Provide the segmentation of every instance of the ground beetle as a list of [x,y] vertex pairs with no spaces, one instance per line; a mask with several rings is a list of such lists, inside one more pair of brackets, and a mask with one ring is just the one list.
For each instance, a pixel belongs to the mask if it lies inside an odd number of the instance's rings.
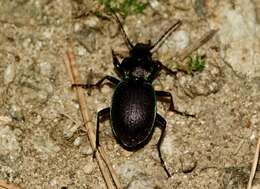
[[166,122],[164,118],[156,112],[156,101],[157,97],[169,97],[171,101],[170,110],[182,115],[190,115],[174,109],[174,107],[171,93],[163,91],[155,91],[152,85],[153,81],[162,68],[166,68],[160,62],[152,59],[152,54],[162,43],[166,37],[170,35],[172,31],[173,31],[179,27],[182,21],[178,21],[172,26],[152,45],[150,42],[146,44],[142,43],[132,44],[126,34],[120,21],[116,14],[114,15],[124,35],[124,38],[129,48],[129,56],[123,59],[124,60],[120,63],[112,49],[113,65],[123,80],[118,80],[117,78],[110,76],[106,76],[100,80],[95,84],[73,84],[74,87],[77,86],[85,88],[96,87],[100,87],[103,81],[107,80],[116,86],[112,99],[112,105],[99,111],[97,115],[96,142],[96,149],[99,145],[99,123],[101,117],[110,115],[111,124],[113,133],[118,143],[125,149],[129,151],[135,151],[141,148],[148,143],[151,138],[154,131],[155,127],[159,127],[161,130],[161,134],[157,146],[158,153],[161,163],[169,178],[170,174],[166,167],[161,154],[160,148],[166,128]]

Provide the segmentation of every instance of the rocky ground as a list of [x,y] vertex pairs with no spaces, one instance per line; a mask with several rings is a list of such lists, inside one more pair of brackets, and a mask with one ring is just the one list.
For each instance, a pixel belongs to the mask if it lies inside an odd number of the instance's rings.
[[[217,34],[192,55],[205,56],[205,69],[192,75],[180,73],[174,76],[162,71],[154,83],[155,89],[170,91],[174,98],[175,107],[181,111],[195,114],[196,118],[181,116],[168,111],[169,104],[165,102],[158,102],[158,111],[167,121],[166,135],[162,147],[162,153],[172,177],[168,179],[160,163],[156,149],[156,144],[161,132],[157,128],[150,143],[138,152],[128,152],[115,143],[108,120],[103,122],[101,128],[100,140],[123,186],[130,189],[176,188],[181,189],[231,189],[246,188],[260,128],[260,1],[250,0],[205,1],[201,0],[189,1],[170,0],[164,1],[150,0],[143,12],[129,15],[124,19],[125,30],[133,42],[155,40],[178,19],[182,20],[182,26],[169,37],[154,57],[164,63],[171,64],[174,58],[186,47],[212,29],[218,29]],[[0,179],[24,188],[33,189],[64,189],[107,188],[96,162],[92,157],[92,150],[85,134],[79,109],[78,101],[73,90],[63,61],[68,46],[68,39],[72,39],[78,68],[84,81],[94,82],[106,75],[117,76],[112,67],[111,48],[116,50],[126,48],[122,36],[115,21],[98,1],[82,0],[21,0],[17,1],[0,1],[0,79],[2,84],[0,88]],[[96,123],[96,111],[109,106],[114,87],[105,84],[101,90],[94,89],[86,92],[86,101],[92,114],[92,122]],[[254,182],[254,189],[260,189],[260,173],[258,168]]]

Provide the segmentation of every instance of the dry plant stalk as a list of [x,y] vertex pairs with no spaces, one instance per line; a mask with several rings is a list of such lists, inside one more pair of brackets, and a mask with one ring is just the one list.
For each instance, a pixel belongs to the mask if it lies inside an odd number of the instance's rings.
[[[105,181],[108,188],[111,189],[115,187],[115,185],[117,189],[122,189],[122,187],[117,177],[117,176],[109,162],[104,150],[102,147],[99,147],[98,152],[97,150],[95,156],[103,177]],[[94,150],[96,149],[95,142],[95,134],[93,129],[94,127],[93,123],[91,121],[90,116],[91,116],[87,107],[85,100],[84,92],[82,88],[78,87],[75,88],[79,100],[80,108],[80,109],[88,137],[92,148]],[[65,58],[64,56],[64,62],[66,66],[71,82],[72,83],[81,83],[80,75],[76,66],[74,53],[73,52],[72,46],[70,46],[69,45],[67,53]]]
[[201,38],[197,39],[197,40],[182,51],[177,57],[177,59],[181,61],[181,62],[185,60],[188,56],[190,56],[191,53],[196,50],[200,47],[206,43],[215,35],[218,30],[219,29],[211,30],[204,34]]
[[[173,60],[177,63],[179,72],[180,71],[186,71],[186,70],[187,64],[186,66],[183,62],[187,57],[191,55],[192,51],[193,52],[202,46],[206,43],[217,33],[218,29],[213,29],[205,33],[205,34],[190,45],[184,49],[183,48],[182,52],[177,55]],[[166,66],[162,65],[167,71],[172,72],[171,70],[174,70],[176,65],[169,65],[167,64]]]
[[260,146],[260,139],[259,137],[258,142],[256,149],[254,158],[251,170],[250,177],[248,182],[247,189],[252,189],[252,184],[255,174],[257,166],[259,160]]
[[12,184],[9,184],[2,180],[0,180],[0,188],[7,189],[21,189],[21,188],[16,186]]

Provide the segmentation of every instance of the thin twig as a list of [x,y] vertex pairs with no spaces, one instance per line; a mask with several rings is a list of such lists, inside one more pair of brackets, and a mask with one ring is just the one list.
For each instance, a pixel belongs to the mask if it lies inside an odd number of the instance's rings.
[[[186,66],[183,62],[186,58],[190,56],[191,53],[199,48],[207,42],[215,35],[218,30],[218,29],[214,30],[211,30],[209,31],[190,45],[187,47],[180,53],[174,58],[174,62],[178,63],[177,64],[177,67],[178,71],[184,71],[184,73],[187,69],[186,70]],[[167,71],[172,72],[171,70],[176,70],[176,64],[168,64],[162,67]]]
[[252,184],[255,174],[257,166],[259,160],[260,146],[260,139],[259,137],[258,142],[256,149],[254,158],[251,170],[250,177],[248,182],[247,189],[252,189]]
[[67,113],[63,112],[59,112],[60,114],[66,117],[70,120],[75,124],[78,124],[79,126],[79,122],[74,119]]
[[[116,186],[116,188],[120,189],[122,188],[117,176],[112,168],[104,151],[101,146],[99,149],[96,153],[95,156],[96,158],[102,174],[106,183],[107,187],[110,189],[114,188],[114,183]],[[95,138],[94,129],[93,131],[94,126],[92,122],[91,123],[90,115],[89,111],[86,105],[84,93],[83,89],[79,87],[75,88],[79,100],[80,108],[84,123],[86,130],[92,149],[95,150]],[[75,62],[75,58],[72,47],[70,45],[68,48],[67,55],[64,59],[68,73],[72,83],[81,83],[81,80]],[[112,175],[112,180],[111,178]]]
[[21,188],[16,186],[12,184],[8,184],[8,183],[2,180],[0,180],[0,188],[9,189],[21,189]]
[[232,154],[235,155],[238,153],[245,141],[245,139],[242,139],[238,145],[234,153]]
[[186,48],[181,52],[182,53],[178,55],[178,59],[181,61],[182,61],[188,57],[192,52],[196,50],[211,39],[215,34],[218,30],[211,30],[209,31],[200,38]]

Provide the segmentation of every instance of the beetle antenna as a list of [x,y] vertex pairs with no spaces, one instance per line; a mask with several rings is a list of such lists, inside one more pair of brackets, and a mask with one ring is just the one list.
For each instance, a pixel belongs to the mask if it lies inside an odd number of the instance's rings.
[[114,16],[115,16],[116,20],[120,27],[121,31],[123,34],[124,40],[127,45],[127,46],[129,50],[133,49],[133,47],[134,47],[126,33],[120,20],[116,13],[113,11],[112,12]]
[[183,23],[179,20],[171,26],[156,42],[151,46],[151,53],[153,53],[157,51],[165,41],[172,33],[174,31],[179,28],[179,26]]

